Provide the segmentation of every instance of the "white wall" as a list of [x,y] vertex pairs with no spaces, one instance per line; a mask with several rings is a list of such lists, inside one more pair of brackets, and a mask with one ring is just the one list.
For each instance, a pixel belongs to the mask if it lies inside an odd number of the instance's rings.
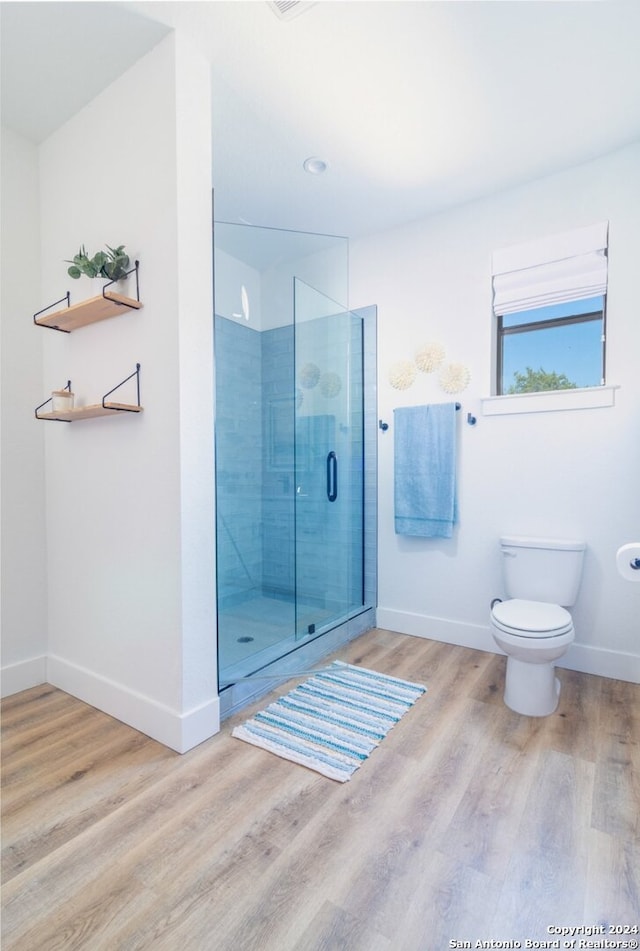
[[[640,586],[621,580],[615,569],[615,553],[620,544],[640,538],[640,423],[640,326],[636,285],[640,225],[640,144],[599,160],[386,233],[351,242],[351,307],[378,304],[379,352],[379,415],[392,425],[379,439],[379,627],[495,651],[488,623],[490,600],[502,594],[497,539],[503,533],[585,538],[588,546],[581,592],[575,609],[576,642],[565,659],[566,666],[623,679],[640,680]],[[492,334],[490,266],[493,249],[604,220],[610,220],[607,382],[620,385],[614,407],[498,417],[481,416],[480,398],[490,395]],[[453,399],[440,389],[435,375],[421,374],[411,388],[401,392],[389,386],[388,370],[395,361],[412,358],[420,345],[432,339],[446,345],[448,360],[467,364],[473,376],[469,387],[457,397],[463,405],[459,426],[458,476],[460,521],[452,540],[427,540],[395,536],[393,520],[393,407]],[[475,428],[465,424],[468,410],[478,416]]]
[[2,627],[2,696],[9,695],[45,680],[47,642],[46,619],[46,596],[44,449],[43,428],[34,420],[34,408],[41,401],[42,363],[42,337],[33,325],[32,317],[40,298],[39,203],[37,148],[12,131],[2,128],[1,347],[2,414],[1,419],[2,468],[1,475],[2,503],[2,591],[1,595]]
[[[294,277],[314,288],[320,289],[325,298],[321,303],[321,316],[344,309],[348,293],[348,247],[345,239],[324,239],[320,236],[301,233],[296,245],[296,232],[282,232],[246,227],[246,253],[250,255],[252,243],[282,242],[283,253],[280,257],[274,253],[275,263],[260,270],[247,264],[240,258],[217,248],[215,254],[215,302],[217,314],[240,323],[246,323],[242,313],[241,286],[246,288],[250,311],[249,327],[258,330],[269,330],[291,324],[294,318]],[[333,240],[333,246],[308,254],[303,253],[306,247],[323,244],[328,240]],[[296,321],[313,319],[319,314],[301,312],[299,307],[295,312]],[[237,236],[238,246],[242,241]],[[238,253],[244,250],[239,245]]]
[[[306,233],[301,235],[298,248],[293,247],[293,253],[262,272],[262,329],[271,329],[287,325],[295,319],[296,323],[332,313],[337,313],[346,308],[348,297],[348,242],[342,238],[334,238]],[[318,308],[314,311],[301,304],[302,298],[308,295],[304,284],[315,289],[323,296],[316,295]],[[287,233],[289,241],[294,240],[295,231]],[[315,246],[320,250],[304,253]],[[294,292],[294,277],[299,282]],[[328,242],[334,242],[329,247],[321,247]]]
[[[243,324],[247,323],[249,327],[255,330],[262,330],[261,303],[261,284],[260,273],[242,261],[216,247],[215,254],[215,304],[216,314]],[[246,289],[249,305],[249,318],[248,323],[242,311],[242,300],[241,289],[244,285]]]
[[[145,412],[67,424],[37,423],[45,428],[49,650],[47,679],[176,749],[184,750],[218,730],[216,662],[213,468],[211,172],[209,67],[181,36],[172,34],[47,140],[40,149],[42,291],[32,310],[62,296],[69,285],[73,301],[87,295],[86,279],[68,280],[63,260],[72,257],[81,242],[92,252],[103,246],[124,243],[132,257],[139,257],[142,309],[68,334],[32,330],[44,334],[44,375],[41,398],[70,378],[78,403],[94,403],[141,364],[141,400]],[[132,385],[117,398],[135,400]]]
[[220,717],[217,693],[217,652],[215,546],[214,365],[213,330],[214,325],[212,207],[211,195],[212,157],[210,66],[181,34],[176,35],[176,151],[177,183],[178,363],[179,394],[180,524],[181,643],[180,648],[181,697],[180,710],[184,723],[178,734],[178,749],[186,750],[218,730]]

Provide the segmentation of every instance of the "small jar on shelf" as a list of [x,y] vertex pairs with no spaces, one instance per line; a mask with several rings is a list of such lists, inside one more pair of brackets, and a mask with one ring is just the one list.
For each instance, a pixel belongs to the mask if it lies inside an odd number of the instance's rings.
[[52,391],[52,408],[53,412],[67,413],[74,409],[74,393],[67,389],[66,389]]

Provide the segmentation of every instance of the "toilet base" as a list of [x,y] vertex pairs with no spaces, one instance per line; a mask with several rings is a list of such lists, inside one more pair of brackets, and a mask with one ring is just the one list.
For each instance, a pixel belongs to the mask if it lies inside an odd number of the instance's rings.
[[504,703],[515,712],[528,716],[548,716],[556,710],[559,700],[561,685],[555,674],[555,666],[551,663],[539,664],[524,662],[509,655],[507,661],[504,696]]

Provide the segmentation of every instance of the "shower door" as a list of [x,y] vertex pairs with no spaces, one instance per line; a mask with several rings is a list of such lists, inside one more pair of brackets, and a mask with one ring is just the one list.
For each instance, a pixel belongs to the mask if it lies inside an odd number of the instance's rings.
[[363,320],[312,287],[316,280],[334,299],[347,300],[347,239],[216,222],[215,229],[216,505],[216,577],[219,686],[237,697],[252,689],[250,681],[262,673],[276,674],[281,664],[292,670],[298,662],[291,654],[319,654],[310,642],[326,634],[336,643],[335,631],[363,612],[364,491],[363,486]]
[[301,640],[346,618],[364,604],[363,575],[364,496],[363,475],[363,344],[362,321],[298,278],[294,278],[295,386],[295,573],[296,639]]

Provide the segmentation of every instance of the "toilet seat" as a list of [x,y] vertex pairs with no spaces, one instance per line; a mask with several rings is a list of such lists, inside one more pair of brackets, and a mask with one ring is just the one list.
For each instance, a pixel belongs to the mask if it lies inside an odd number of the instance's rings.
[[521,599],[512,599],[502,602],[496,602],[491,612],[492,620],[497,628],[508,634],[525,638],[547,638],[560,636],[573,630],[573,623],[570,613],[560,605]]

